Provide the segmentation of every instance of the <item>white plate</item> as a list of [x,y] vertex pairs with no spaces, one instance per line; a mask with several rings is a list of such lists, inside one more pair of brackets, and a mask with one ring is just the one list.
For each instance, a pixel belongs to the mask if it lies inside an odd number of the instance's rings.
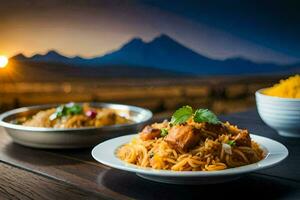
[[260,146],[265,152],[267,156],[262,160],[256,163],[240,167],[232,168],[224,170],[216,171],[186,171],[180,172],[168,170],[155,170],[155,169],[139,167],[132,164],[129,164],[119,159],[116,155],[116,150],[122,145],[131,141],[133,137],[138,135],[132,135],[122,136],[117,138],[111,139],[97,145],[92,151],[92,155],[94,159],[101,163],[110,167],[122,170],[136,173],[139,176],[143,178],[159,182],[169,183],[176,184],[207,184],[223,182],[239,178],[240,175],[274,166],[283,160],[288,156],[288,150],[285,146],[278,142],[264,137],[251,134],[251,138],[260,145]]

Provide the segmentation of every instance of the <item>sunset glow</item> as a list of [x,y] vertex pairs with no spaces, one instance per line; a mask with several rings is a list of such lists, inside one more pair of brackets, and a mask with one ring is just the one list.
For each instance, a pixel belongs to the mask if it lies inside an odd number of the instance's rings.
[[7,66],[8,62],[8,58],[5,56],[1,56],[0,54],[0,68],[3,68]]

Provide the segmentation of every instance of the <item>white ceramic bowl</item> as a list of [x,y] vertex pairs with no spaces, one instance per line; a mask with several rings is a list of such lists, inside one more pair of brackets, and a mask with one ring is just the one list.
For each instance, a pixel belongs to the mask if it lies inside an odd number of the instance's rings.
[[290,137],[300,137],[300,99],[287,98],[283,98],[265,95],[261,92],[265,89],[261,89],[255,92],[256,98],[256,103],[259,115],[266,124],[277,131],[280,135]]

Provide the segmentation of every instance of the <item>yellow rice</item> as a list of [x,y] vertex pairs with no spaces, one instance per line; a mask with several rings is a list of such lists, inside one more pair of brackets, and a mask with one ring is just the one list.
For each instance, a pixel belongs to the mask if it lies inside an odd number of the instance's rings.
[[272,87],[268,88],[262,92],[265,94],[271,96],[281,97],[286,98],[300,98],[300,75],[298,74],[294,75],[296,76],[292,76],[285,80],[280,80],[280,83],[276,84]]

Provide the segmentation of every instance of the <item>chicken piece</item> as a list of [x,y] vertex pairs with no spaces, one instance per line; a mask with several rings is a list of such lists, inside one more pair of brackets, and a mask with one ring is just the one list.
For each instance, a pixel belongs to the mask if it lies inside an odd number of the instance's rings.
[[186,151],[198,144],[200,137],[199,130],[195,129],[193,126],[187,125],[176,125],[178,126],[173,126],[169,131],[167,136],[164,139],[168,144],[176,148],[181,150]]
[[203,129],[207,131],[212,132],[218,135],[224,134],[228,134],[228,131],[226,126],[225,126],[221,123],[217,124],[205,123],[205,124],[203,128]]
[[251,147],[251,140],[249,132],[246,130],[240,130],[240,131],[237,135],[234,140],[235,140],[237,146],[246,146]]
[[160,129],[167,128],[169,124],[170,123],[166,120],[162,121],[164,122],[159,123],[155,123],[150,126],[157,129]]
[[238,146],[246,146],[251,147],[251,140],[250,135],[248,131],[249,130],[244,129],[240,129],[236,126],[231,125],[227,122],[223,125],[225,125],[228,130],[228,131],[232,136],[231,140],[232,138]]
[[140,133],[140,135],[139,133],[141,139],[145,141],[147,140],[151,140],[157,138],[161,136],[161,130],[156,128],[151,127],[153,126],[147,125]]
[[99,112],[96,117],[95,126],[98,127],[112,125],[116,124],[115,121],[116,123],[116,118],[117,116],[115,112],[110,110],[103,110],[103,112]]

